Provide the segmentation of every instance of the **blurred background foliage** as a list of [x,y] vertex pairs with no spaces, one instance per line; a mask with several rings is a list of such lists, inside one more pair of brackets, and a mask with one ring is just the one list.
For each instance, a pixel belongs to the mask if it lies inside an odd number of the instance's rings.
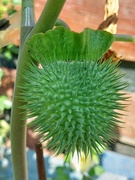
[[0,19],[3,19],[1,18],[8,16],[6,15],[10,15],[16,12],[15,7],[16,3],[17,4],[21,2],[18,0],[19,1],[15,0],[17,1],[11,0],[1,0],[0,3]]
[[[4,112],[10,111],[11,107],[12,107],[12,103],[11,101],[6,95],[0,94],[0,147],[2,147],[2,144],[7,142],[6,141],[8,138],[9,140],[10,127],[9,122],[11,121],[7,121],[7,118],[6,120]],[[0,48],[0,88],[2,83],[2,79],[4,76],[4,72],[3,67],[6,68],[16,68],[16,66],[14,63],[14,62],[17,58],[19,49],[19,47],[13,44],[10,44],[2,48]],[[22,2],[19,0],[1,0],[0,3],[0,19],[6,18],[6,17],[11,15],[15,13],[16,11],[15,6],[16,4],[20,4]]]

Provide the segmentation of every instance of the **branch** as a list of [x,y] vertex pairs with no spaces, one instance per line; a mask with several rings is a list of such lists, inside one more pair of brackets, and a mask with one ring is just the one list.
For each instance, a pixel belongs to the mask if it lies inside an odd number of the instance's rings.
[[127,42],[131,42],[135,43],[135,36],[133,35],[119,34],[114,34],[115,41],[120,41]]

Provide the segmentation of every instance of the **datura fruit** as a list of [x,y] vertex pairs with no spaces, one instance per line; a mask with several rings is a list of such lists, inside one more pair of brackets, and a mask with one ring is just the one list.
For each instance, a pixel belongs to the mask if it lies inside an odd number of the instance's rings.
[[110,33],[103,31],[86,29],[81,33],[76,33],[61,27],[59,27],[44,34],[40,33],[33,36],[27,43],[29,52],[31,57],[31,61],[24,70],[23,77],[24,82],[21,88],[21,100],[25,102],[24,108],[27,112],[27,118],[35,117],[35,119],[30,123],[41,136],[43,141],[49,140],[48,141],[47,147],[54,151],[56,155],[57,155],[63,152],[67,155],[70,153],[74,154],[75,150],[79,155],[82,151],[87,156],[94,149],[98,154],[100,151],[100,146],[105,148],[110,141],[116,136],[116,132],[114,130],[118,125],[120,112],[124,107],[121,102],[126,100],[125,94],[121,92],[127,85],[121,81],[122,74],[118,71],[118,63],[112,62],[113,57],[105,61],[102,61],[103,56],[114,40],[112,35]]

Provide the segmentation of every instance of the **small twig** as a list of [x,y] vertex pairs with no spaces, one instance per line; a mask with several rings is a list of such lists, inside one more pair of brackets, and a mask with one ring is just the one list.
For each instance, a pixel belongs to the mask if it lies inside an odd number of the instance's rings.
[[70,30],[70,28],[68,24],[62,20],[58,18],[55,24],[55,26],[62,26]]
[[103,30],[105,30],[113,34],[115,34],[117,30],[118,13],[119,7],[119,0],[106,0],[105,7],[104,21],[99,25],[98,29]]
[[36,143],[35,147],[37,159],[37,163],[38,173],[38,179],[41,180],[46,180],[46,176],[45,165],[43,154],[43,150],[42,145],[39,141],[38,143]]
[[115,41],[120,41],[127,42],[131,42],[135,43],[135,35],[131,35],[121,34],[114,34]]

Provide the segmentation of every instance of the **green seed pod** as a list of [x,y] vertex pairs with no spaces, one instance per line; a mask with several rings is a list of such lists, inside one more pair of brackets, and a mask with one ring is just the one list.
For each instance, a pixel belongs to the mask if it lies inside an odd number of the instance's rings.
[[42,140],[45,141],[49,139],[47,146],[58,155],[64,151],[67,155],[71,152],[73,155],[76,149],[79,154],[82,150],[86,156],[94,149],[98,154],[100,151],[99,146],[105,148],[107,145],[116,135],[113,130],[118,126],[117,122],[118,122],[119,114],[117,110],[123,110],[123,106],[120,102],[126,99],[123,93],[119,92],[126,87],[125,83],[121,82],[121,78],[122,76],[118,70],[118,64],[113,62],[110,60],[102,62],[102,57],[113,41],[112,35],[106,32],[85,29],[83,33],[75,33],[60,27],[50,31],[45,34],[36,34],[28,43],[28,47],[33,59],[43,67],[41,68],[34,64],[30,63],[24,73],[24,84],[22,88],[21,99],[27,103],[22,108],[27,109],[27,118],[34,117],[36,118],[29,125],[34,126],[36,131],[42,136]]

